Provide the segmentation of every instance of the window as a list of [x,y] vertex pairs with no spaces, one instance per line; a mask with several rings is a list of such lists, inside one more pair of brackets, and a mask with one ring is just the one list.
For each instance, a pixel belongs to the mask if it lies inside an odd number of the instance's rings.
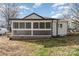
[[33,24],[33,28],[38,28],[38,22],[34,22]]
[[13,28],[17,29],[18,27],[18,22],[13,22]]
[[46,22],[46,28],[51,28],[51,23],[50,22]]
[[20,28],[25,28],[25,23],[23,22],[20,23]]
[[40,22],[40,28],[45,28],[45,23],[44,22]]
[[62,28],[62,24],[58,24],[60,25],[60,28]]
[[31,28],[31,22],[27,22],[29,23],[26,23],[26,28]]

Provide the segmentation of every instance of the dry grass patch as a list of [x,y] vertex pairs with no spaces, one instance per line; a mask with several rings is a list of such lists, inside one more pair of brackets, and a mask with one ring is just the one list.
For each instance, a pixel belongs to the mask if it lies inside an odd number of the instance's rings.
[[76,36],[69,36],[57,38],[53,38],[46,40],[43,39],[39,40],[41,39],[29,40],[25,39],[27,40],[10,40],[5,36],[2,37],[1,35],[0,40],[0,55],[13,56],[23,56],[21,55],[25,56],[29,56],[32,55],[32,56],[36,55],[41,56],[46,56],[50,55],[55,56],[74,56],[72,55],[78,56],[79,54],[79,36],[78,35]]

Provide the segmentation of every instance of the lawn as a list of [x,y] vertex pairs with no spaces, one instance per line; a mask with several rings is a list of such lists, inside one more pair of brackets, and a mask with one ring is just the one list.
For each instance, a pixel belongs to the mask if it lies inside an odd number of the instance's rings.
[[74,36],[69,36],[56,38],[46,39],[42,39],[28,40],[30,39],[26,40],[28,39],[24,40],[8,40],[10,39],[5,36],[1,36],[0,39],[0,55],[11,56],[79,56],[79,35],[72,35]]

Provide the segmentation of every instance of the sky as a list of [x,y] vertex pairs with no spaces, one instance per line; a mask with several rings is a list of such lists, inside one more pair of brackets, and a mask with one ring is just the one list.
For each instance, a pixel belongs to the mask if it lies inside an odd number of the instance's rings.
[[33,12],[38,14],[42,16],[55,18],[59,18],[64,14],[70,13],[69,12],[70,4],[66,3],[18,3],[16,4],[20,7],[19,8],[23,9],[18,13],[22,15],[18,16],[21,18],[30,14],[33,13]]
[[[57,18],[60,19],[63,18],[63,15],[67,15],[67,17],[71,17],[70,14],[72,14],[72,12],[70,11],[71,7],[73,7],[74,4],[73,3],[16,3],[17,5],[16,7],[18,7],[20,9],[19,14],[17,18],[24,18],[25,16],[28,16],[29,14],[31,14],[31,13],[36,13],[39,14],[40,16],[44,16],[44,17]],[[6,25],[6,22],[5,19],[0,17],[0,26],[2,24]],[[69,21],[69,19],[65,19]],[[3,5],[4,8],[4,5]],[[1,8],[1,7],[0,7]],[[3,9],[3,8],[2,9]],[[69,15],[69,16],[68,16]]]
[[[72,3],[16,3],[18,8],[20,9],[19,14],[20,15],[16,18],[23,18],[28,15],[32,13],[36,13],[40,15],[41,16],[54,18],[58,18],[59,19],[60,18],[61,19],[64,13],[65,15],[70,13],[70,11],[69,10],[72,5]],[[0,16],[0,24],[5,24],[2,22],[5,22],[6,23],[4,18],[1,18]],[[4,6],[4,5],[3,4],[3,6]],[[0,8],[1,8],[1,7],[0,6]]]

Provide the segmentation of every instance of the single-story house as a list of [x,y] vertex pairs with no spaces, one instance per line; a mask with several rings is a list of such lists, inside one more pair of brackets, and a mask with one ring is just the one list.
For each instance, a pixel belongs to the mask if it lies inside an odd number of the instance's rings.
[[45,37],[46,38],[54,36],[59,36],[57,35],[62,36],[63,36],[67,35],[68,23],[67,21],[59,19],[52,18],[46,17],[41,16],[35,13],[33,13],[29,15],[24,17],[25,18],[20,19],[16,18],[18,19],[10,19],[11,21],[11,31],[12,29],[11,34],[11,38],[34,38],[32,37],[38,38],[36,37],[41,38]]

